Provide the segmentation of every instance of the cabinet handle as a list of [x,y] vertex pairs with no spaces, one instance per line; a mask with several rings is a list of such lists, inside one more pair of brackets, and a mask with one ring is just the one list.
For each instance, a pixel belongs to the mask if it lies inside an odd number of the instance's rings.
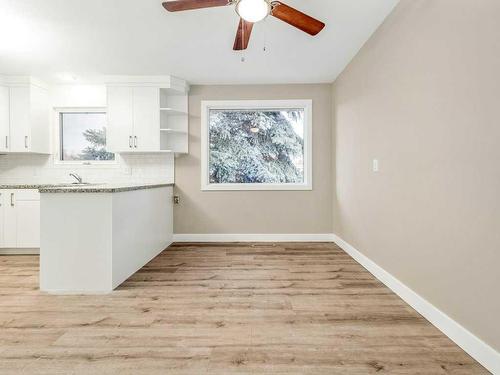
[[134,147],[132,145],[132,136],[129,136],[129,148],[130,148]]
[[11,193],[10,199],[10,203],[13,208],[15,204],[14,203],[14,193]]
[[137,148],[138,147],[137,136],[134,136],[134,147]]
[[25,136],[25,147],[27,150],[28,146],[28,136]]

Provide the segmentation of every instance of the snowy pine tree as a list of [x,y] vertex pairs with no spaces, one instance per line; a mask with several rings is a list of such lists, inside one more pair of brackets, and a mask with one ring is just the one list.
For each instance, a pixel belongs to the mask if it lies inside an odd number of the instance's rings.
[[209,171],[211,183],[300,183],[304,180],[302,167],[304,144],[303,138],[294,131],[293,123],[301,123],[303,119],[303,110],[232,111],[224,110],[210,110],[210,156]]
[[79,156],[78,160],[114,160],[114,154],[106,151],[106,132],[105,127],[101,129],[88,129],[83,132],[83,136],[84,136],[89,145],[83,149]]

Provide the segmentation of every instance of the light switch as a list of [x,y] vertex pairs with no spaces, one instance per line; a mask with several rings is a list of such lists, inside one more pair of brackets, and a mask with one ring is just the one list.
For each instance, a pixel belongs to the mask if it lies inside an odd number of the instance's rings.
[[373,172],[379,172],[379,163],[378,159],[373,159],[373,163],[372,166]]

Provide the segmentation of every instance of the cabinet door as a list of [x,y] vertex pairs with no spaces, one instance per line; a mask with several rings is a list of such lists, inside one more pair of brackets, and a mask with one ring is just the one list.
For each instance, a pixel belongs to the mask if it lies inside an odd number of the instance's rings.
[[0,190],[0,248],[6,247],[4,245],[4,216],[5,196],[5,190]]
[[10,123],[9,114],[9,91],[8,87],[0,86],[0,151],[8,151],[9,133],[9,121]]
[[30,130],[30,139],[29,141],[30,151],[42,154],[50,154],[50,131],[49,104],[48,91],[36,86],[31,86],[30,91]]
[[17,248],[40,248],[40,201],[30,200],[22,201],[24,200],[16,200],[17,224]]
[[160,147],[160,128],[159,93],[159,89],[152,87],[137,87],[133,89],[134,108],[133,106],[134,130],[134,149],[137,151],[159,151]]
[[4,223],[3,243],[3,247],[8,248],[17,248],[17,222],[18,224],[16,209],[15,196],[15,192],[11,190],[2,190],[3,200],[3,217]]
[[107,123],[108,121],[106,136],[107,147],[110,152],[133,152],[133,89],[130,87],[107,86]]
[[26,152],[30,151],[30,91],[29,87],[13,87],[9,88],[10,96],[9,106],[10,110],[10,152]]

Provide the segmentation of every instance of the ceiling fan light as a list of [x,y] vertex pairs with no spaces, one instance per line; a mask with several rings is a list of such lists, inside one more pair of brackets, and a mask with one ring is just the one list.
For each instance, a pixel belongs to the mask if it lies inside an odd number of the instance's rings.
[[270,3],[266,0],[239,0],[236,6],[236,11],[241,18],[248,22],[254,23],[258,22],[262,20],[268,16],[270,12]]

